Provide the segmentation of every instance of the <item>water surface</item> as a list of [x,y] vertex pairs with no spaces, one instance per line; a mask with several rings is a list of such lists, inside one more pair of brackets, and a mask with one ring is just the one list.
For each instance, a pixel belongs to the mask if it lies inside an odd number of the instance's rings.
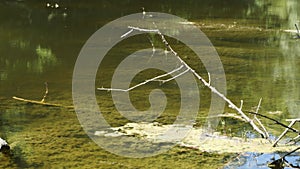
[[[142,2],[134,0],[122,1],[90,1],[74,2],[66,0],[62,1],[48,1],[39,2],[31,0],[15,1],[1,0],[0,5],[0,123],[0,137],[4,138],[13,146],[14,156],[10,157],[1,156],[1,167],[12,168],[32,168],[53,166],[55,168],[122,168],[157,168],[161,166],[168,168],[183,168],[187,166],[191,168],[215,168],[223,166],[232,155],[222,154],[211,154],[177,147],[161,155],[143,159],[130,159],[114,155],[100,148],[88,138],[82,129],[73,109],[47,107],[27,104],[13,100],[11,96],[18,96],[30,99],[41,100],[44,94],[44,82],[48,83],[49,93],[45,101],[67,105],[72,105],[72,74],[75,62],[81,48],[88,38],[97,30],[110,21],[129,14],[140,12],[142,7],[147,11],[170,13],[194,22],[209,38],[217,50],[223,63],[227,81],[227,96],[237,104],[243,99],[245,110],[253,110],[261,97],[263,99],[261,112],[285,123],[285,118],[299,118],[300,100],[300,72],[299,68],[300,56],[299,40],[293,38],[294,34],[282,32],[286,29],[295,29],[293,24],[298,23],[300,15],[298,11],[300,5],[297,0],[280,0],[266,1],[260,0],[200,1],[192,0],[183,2],[178,0]],[[140,36],[119,44],[108,55],[102,69],[98,74],[99,78],[95,85],[109,85],[111,77],[107,77],[123,56],[146,46],[151,47],[147,37]],[[128,120],[120,117],[113,106],[109,93],[97,92],[99,104],[108,120],[114,126],[124,125]],[[173,82],[163,86],[174,106],[170,106],[158,121],[166,124],[172,123],[178,110],[177,96],[178,92]],[[210,102],[209,91],[202,86],[201,91],[201,107],[196,126],[201,126],[203,122],[202,117],[206,117]],[[132,93],[139,109],[149,106],[145,94],[158,84],[151,84]],[[250,127],[239,122],[226,119],[227,129],[241,137]],[[278,135],[283,129],[266,120],[262,120],[273,135]],[[189,56],[193,53],[185,48],[180,43],[171,40],[177,50],[185,56]],[[136,82],[157,72],[145,72],[136,77]],[[206,71],[196,64],[195,68],[207,78]],[[51,5],[58,4],[59,8],[47,7],[47,2]],[[187,58],[187,63],[194,64],[191,60]],[[226,107],[225,112],[234,112]]]

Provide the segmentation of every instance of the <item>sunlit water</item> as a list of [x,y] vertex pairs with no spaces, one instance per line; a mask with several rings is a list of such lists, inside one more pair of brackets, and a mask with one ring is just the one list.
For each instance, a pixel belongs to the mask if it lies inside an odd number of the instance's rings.
[[[0,4],[0,129],[0,137],[4,138],[13,146],[16,155],[11,158],[1,157],[0,167],[43,167],[52,166],[59,168],[74,168],[82,166],[91,167],[116,168],[125,167],[129,168],[142,167],[156,168],[161,165],[171,164],[177,166],[204,167],[221,166],[226,156],[206,157],[193,152],[186,153],[191,160],[185,160],[177,154],[180,150],[175,150],[157,157],[142,160],[122,158],[108,153],[97,146],[84,133],[72,109],[44,107],[37,105],[29,105],[13,100],[12,95],[35,100],[42,100],[44,93],[44,83],[48,81],[49,93],[46,99],[48,102],[72,105],[72,71],[79,52],[85,42],[95,31],[108,22],[128,14],[141,12],[141,7],[145,7],[146,11],[164,12],[173,14],[194,22],[211,40],[218,52],[222,61],[226,75],[227,83],[227,96],[238,104],[243,99],[245,110],[253,110],[260,98],[263,98],[261,112],[283,122],[288,118],[299,118],[300,102],[300,50],[299,46],[300,40],[294,39],[295,34],[285,33],[284,29],[295,29],[294,24],[299,22],[299,12],[300,5],[297,0],[279,0],[269,1],[251,0],[246,2],[237,0],[227,1],[168,1],[143,2],[137,1],[104,1],[76,2],[66,1],[52,2],[18,1],[8,1],[2,0]],[[124,55],[143,47],[151,47],[148,39],[144,37],[132,39],[132,46],[126,43],[120,44],[110,55],[106,60],[103,70],[106,74],[110,75],[114,67]],[[253,168],[266,167],[265,163],[278,154],[266,154],[258,156],[249,153],[244,155],[244,162],[228,164],[227,167]],[[116,114],[108,94],[99,93],[99,106],[106,111],[105,115],[113,126],[124,125],[127,121]],[[226,133],[230,131],[239,136],[245,135],[245,132],[251,128],[238,122],[226,119]],[[206,115],[211,100],[205,95],[210,92],[203,89],[199,118]],[[166,111],[172,114],[176,109],[176,91],[171,83],[164,86],[175,106]],[[264,118],[263,122],[274,136],[279,135],[283,128],[275,125]],[[132,94],[137,97],[137,107],[142,108],[148,106],[148,102],[139,102],[139,98],[148,99],[142,95],[149,89],[144,89]],[[98,72],[99,78],[95,85],[109,85],[109,78]],[[164,123],[171,123],[175,114],[161,117],[158,121]],[[184,48],[178,47],[179,52],[186,54]],[[295,162],[300,159],[296,157],[289,157]],[[199,120],[197,126],[201,126],[201,120]],[[119,49],[126,52],[120,54]],[[205,159],[199,163],[199,158]],[[152,162],[158,160],[158,165]],[[138,81],[144,77],[137,77]],[[225,108],[226,112],[232,110]],[[59,5],[56,9],[55,2]]]

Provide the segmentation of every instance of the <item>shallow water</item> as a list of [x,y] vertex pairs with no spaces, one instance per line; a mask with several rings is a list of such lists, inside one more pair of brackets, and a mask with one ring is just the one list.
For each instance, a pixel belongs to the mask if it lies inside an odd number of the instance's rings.
[[[133,159],[122,157],[112,154],[97,146],[83,131],[73,109],[48,107],[27,104],[13,100],[12,95],[35,100],[42,100],[44,93],[44,82],[48,82],[49,92],[46,102],[72,105],[72,73],[78,54],[86,40],[97,30],[107,23],[122,16],[133,13],[141,12],[141,7],[145,7],[146,11],[163,12],[173,14],[191,21],[205,33],[214,45],[224,66],[227,81],[227,96],[238,105],[243,100],[245,110],[253,110],[260,98],[264,98],[260,112],[283,122],[288,118],[299,118],[300,100],[300,70],[298,66],[300,61],[300,56],[299,40],[293,38],[294,34],[282,32],[286,29],[295,29],[294,24],[299,22],[299,10],[300,5],[297,0],[275,0],[271,1],[253,0],[247,1],[233,0],[224,2],[220,0],[206,1],[160,1],[142,2],[133,0],[125,1],[91,1],[73,2],[66,0],[57,2],[60,8],[47,8],[47,3],[54,5],[56,1],[38,2],[30,0],[18,1],[8,1],[2,0],[0,6],[0,137],[5,139],[10,143],[15,155],[11,157],[0,156],[1,160],[0,167],[13,168],[46,168],[50,166],[54,168],[157,168],[163,166],[167,168],[216,168],[224,166],[235,154],[214,154],[176,147],[160,155],[143,159]],[[119,44],[109,53],[97,75],[96,87],[108,86],[114,69],[123,57],[139,49],[147,47],[151,48],[148,38],[144,36],[138,36]],[[97,99],[105,117],[112,126],[118,126],[126,124],[128,120],[122,117],[115,109],[109,93],[97,91]],[[171,82],[161,86],[169,98],[170,104],[165,113],[156,120],[168,125],[173,122],[178,111],[178,92],[176,84]],[[242,136],[252,128],[235,120],[225,119],[225,125],[219,127],[223,133]],[[158,84],[151,84],[131,93],[133,101],[138,109],[144,110],[149,105],[147,93]],[[201,91],[201,105],[195,126],[202,126],[210,105],[210,92],[199,83]],[[181,44],[171,40],[174,47],[181,54],[188,55],[185,60],[207,79],[206,71],[201,64],[196,64],[189,57],[193,58],[192,52]],[[261,119],[273,135],[278,136],[283,129],[266,120]],[[151,71],[141,73],[133,80],[137,83],[160,72]],[[246,158],[250,164],[254,168],[260,166],[250,162],[252,158]],[[226,112],[235,112],[228,108],[224,108]],[[262,160],[264,164],[272,154]],[[300,159],[294,158],[294,162]]]

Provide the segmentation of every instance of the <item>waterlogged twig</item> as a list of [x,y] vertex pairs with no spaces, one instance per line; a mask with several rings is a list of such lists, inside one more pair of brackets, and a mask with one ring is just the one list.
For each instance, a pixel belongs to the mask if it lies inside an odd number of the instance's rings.
[[[136,27],[132,26],[127,27],[131,30],[120,37],[122,38],[130,34],[131,32],[136,31],[147,33],[154,33],[158,34],[168,50],[169,51],[179,60],[183,67],[184,67],[194,75],[199,80],[214,93],[221,97],[224,101],[228,103],[229,107],[235,110],[252,126],[254,130],[261,134],[262,138],[267,138],[268,134],[264,131],[259,128],[252,119],[251,119],[243,112],[241,108],[237,107],[234,103],[223,94],[218,91],[215,87],[211,86],[210,81],[210,80],[208,82],[204,79],[193,69],[183,60],[181,58],[178,54],[170,45],[163,34],[161,33],[159,29],[149,29]],[[160,78],[159,76],[158,76],[132,87],[128,89],[122,89],[102,88],[98,88],[99,90],[116,91],[124,91],[126,92],[145,84],[150,81],[153,81]],[[160,75],[163,76],[165,75]],[[209,77],[210,78],[210,74]]]

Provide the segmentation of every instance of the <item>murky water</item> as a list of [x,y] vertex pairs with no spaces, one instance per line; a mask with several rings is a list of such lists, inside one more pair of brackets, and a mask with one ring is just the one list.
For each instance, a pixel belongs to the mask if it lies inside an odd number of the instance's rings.
[[[219,0],[207,1],[160,1],[142,2],[133,0],[123,1],[90,1],[74,2],[66,0],[62,1],[37,2],[29,0],[19,1],[0,0],[0,137],[5,139],[13,146],[14,155],[10,157],[0,156],[1,160],[0,166],[8,168],[34,168],[51,166],[55,168],[126,168],[157,168],[163,166],[167,168],[216,168],[221,167],[229,161],[231,155],[223,154],[210,154],[176,147],[168,152],[150,158],[140,159],[133,159],[125,158],[111,154],[100,148],[87,137],[81,127],[73,109],[46,107],[26,104],[12,99],[12,95],[35,100],[42,100],[44,93],[44,82],[48,83],[49,93],[45,101],[67,105],[72,105],[72,73],[79,52],[86,40],[97,30],[110,21],[129,14],[140,12],[142,7],[149,11],[170,13],[194,22],[209,38],[217,50],[223,63],[227,81],[227,96],[238,104],[242,98],[245,110],[252,110],[263,97],[261,112],[283,122],[288,118],[299,118],[300,102],[300,55],[299,40],[293,38],[294,34],[284,32],[285,29],[295,29],[294,23],[300,24],[299,16],[300,3],[296,0],[275,0],[271,1],[257,0],[242,1],[238,0],[224,1]],[[97,85],[109,85],[112,72],[114,67],[119,63],[121,58],[139,49],[152,46],[147,38],[142,36],[120,44],[110,52],[101,68],[103,72],[99,71]],[[113,126],[118,126],[129,122],[117,114],[108,93],[97,92],[99,104],[104,111],[104,115]],[[164,123],[172,123],[178,110],[176,85],[171,83],[163,86],[173,105],[157,121]],[[137,108],[142,109],[150,105],[146,102],[139,102],[149,98],[143,93],[150,93],[151,85],[133,92]],[[201,95],[201,108],[196,126],[201,126],[201,117],[206,116],[210,101],[209,92],[203,88]],[[226,128],[238,135],[243,135],[242,128],[246,131],[252,128],[239,122],[226,119]],[[273,135],[278,135],[283,129],[264,119],[263,121]],[[193,54],[174,41],[174,48],[185,55]],[[155,72],[145,72],[135,78],[139,81]],[[259,168],[257,164],[247,161],[242,167]],[[205,70],[201,70],[201,65],[191,65],[196,68],[207,77]],[[261,157],[263,163],[269,160],[272,155]],[[194,63],[187,59],[188,64]],[[233,111],[226,108],[226,112]]]

